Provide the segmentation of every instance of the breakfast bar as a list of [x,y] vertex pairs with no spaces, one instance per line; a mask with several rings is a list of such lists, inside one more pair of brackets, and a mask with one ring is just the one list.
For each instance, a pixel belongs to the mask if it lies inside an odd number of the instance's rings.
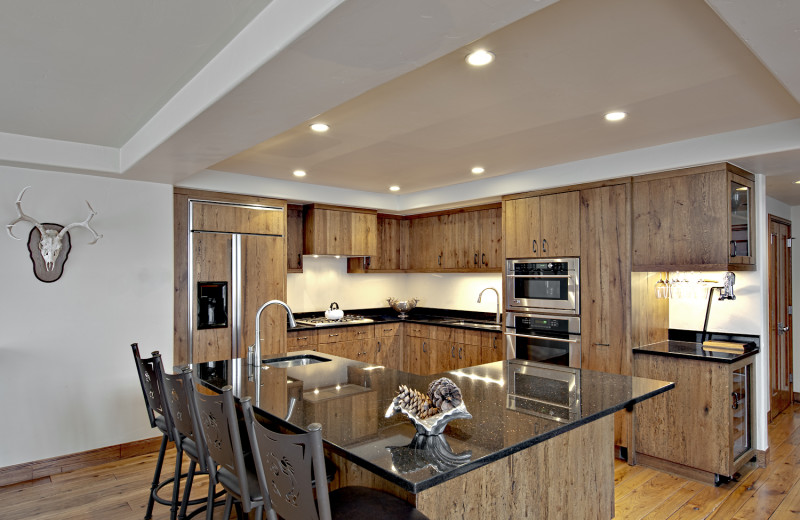
[[[262,367],[249,366],[244,358],[194,364],[195,378],[212,391],[231,385],[237,398],[250,397],[260,420],[298,433],[312,423],[321,423],[326,451],[340,468],[330,487],[358,484],[383,489],[415,504],[428,518],[613,518],[613,413],[673,388],[673,383],[517,360],[495,362],[429,376],[423,376],[308,350],[265,359]],[[472,418],[451,421],[440,436],[420,435],[406,415],[386,415],[401,384],[426,393],[430,382],[440,377],[448,377],[460,388],[464,403]]]

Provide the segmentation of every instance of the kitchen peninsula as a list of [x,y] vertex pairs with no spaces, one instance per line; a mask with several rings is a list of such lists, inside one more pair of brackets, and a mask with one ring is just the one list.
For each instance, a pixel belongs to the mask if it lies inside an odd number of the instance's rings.
[[[613,413],[671,389],[671,383],[585,370],[563,368],[523,361],[501,361],[430,376],[422,376],[311,351],[291,353],[313,363],[295,366],[280,355],[265,359],[262,367],[248,366],[242,358],[194,364],[195,378],[214,390],[231,385],[237,398],[250,397],[261,419],[296,432],[304,429],[311,423],[320,423],[328,452],[340,468],[331,487],[356,484],[384,489],[409,501],[430,518],[611,518],[613,514]],[[474,418],[451,421],[442,435],[434,438],[420,436],[404,415],[384,416],[400,384],[423,391],[439,376],[450,377],[460,388],[467,408]]]

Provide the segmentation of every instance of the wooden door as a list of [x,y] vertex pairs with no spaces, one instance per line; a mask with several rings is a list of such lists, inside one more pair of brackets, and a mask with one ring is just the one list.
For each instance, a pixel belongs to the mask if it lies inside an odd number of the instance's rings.
[[580,211],[579,192],[575,191],[542,196],[540,201],[541,227],[541,238],[540,257],[553,257],[576,256],[580,255]]
[[[192,353],[191,362],[199,363],[236,357],[232,351],[232,332],[233,328],[231,299],[232,289],[232,247],[233,235],[220,233],[193,232],[191,236],[192,240],[192,273],[191,288],[192,299],[190,316],[191,322],[191,337]],[[198,307],[196,291],[198,286],[198,282],[227,282],[228,286],[227,290],[228,326],[223,328],[198,329]]]
[[511,199],[503,202],[503,213],[502,222],[505,254],[505,258],[525,258],[538,256],[541,250],[540,237],[540,197],[527,197],[529,198]]
[[[250,235],[240,235],[241,287],[241,334],[238,353],[234,353],[234,357],[246,357],[247,346],[255,343],[255,320],[258,309],[266,302],[274,299],[286,301],[286,283],[285,268],[287,260],[284,238],[280,236]],[[286,352],[287,311],[280,305],[271,305],[261,313],[261,356]]]
[[770,240],[769,247],[769,293],[770,337],[770,421],[774,418],[792,403],[792,315],[788,312],[792,304],[791,289],[791,252],[789,241],[791,234],[791,223],[770,214],[769,219]]
[[481,268],[498,270],[502,268],[503,255],[502,244],[502,232],[501,228],[502,220],[502,212],[501,208],[496,208],[475,212],[478,223],[480,242],[478,263]]

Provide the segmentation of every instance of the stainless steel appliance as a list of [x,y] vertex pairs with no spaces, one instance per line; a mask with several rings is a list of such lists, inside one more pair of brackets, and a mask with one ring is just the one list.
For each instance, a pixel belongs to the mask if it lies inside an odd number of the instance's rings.
[[506,309],[532,312],[543,312],[576,315],[580,314],[579,273],[580,275],[579,258],[567,258],[563,259],[509,259],[506,264]]
[[510,360],[507,365],[508,392],[506,405],[508,409],[554,420],[560,422],[566,422],[578,419],[581,413],[580,394],[580,370],[569,367],[560,367],[520,360]]
[[581,364],[580,318],[563,316],[510,312],[506,312],[505,334],[506,346],[508,359],[521,359],[579,368]]

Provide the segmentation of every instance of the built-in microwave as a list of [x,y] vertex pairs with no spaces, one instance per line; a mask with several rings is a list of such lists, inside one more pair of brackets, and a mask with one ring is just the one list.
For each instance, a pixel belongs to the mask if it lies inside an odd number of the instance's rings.
[[506,261],[506,309],[527,312],[542,312],[575,315],[580,315],[579,273],[580,275],[579,258],[565,258],[563,259],[511,259]]

